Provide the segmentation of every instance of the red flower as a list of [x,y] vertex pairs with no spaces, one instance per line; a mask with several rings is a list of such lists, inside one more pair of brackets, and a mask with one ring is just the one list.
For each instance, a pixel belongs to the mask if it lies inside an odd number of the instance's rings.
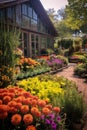
[[21,111],[24,115],[25,114],[29,111],[29,106],[28,105],[25,105],[21,106]]
[[42,110],[43,114],[46,115],[50,114],[51,110],[50,112],[49,108],[44,107]]
[[17,112],[18,111],[17,108],[13,107],[9,107],[9,113],[12,113],[13,114]]
[[41,116],[41,112],[37,109],[39,108],[33,107],[31,108],[31,112],[34,116],[39,117]]
[[32,125],[31,125],[27,127],[26,130],[36,130],[36,128]]
[[19,125],[22,119],[22,118],[20,114],[16,114],[14,115],[13,115],[11,119],[11,123],[14,125]]
[[2,100],[0,100],[0,106],[2,104]]
[[0,105],[0,113],[7,112],[8,110],[8,106],[6,105],[2,105],[4,104]]
[[38,100],[38,106],[43,107],[47,104],[46,103],[44,100]]
[[54,112],[59,113],[60,112],[60,108],[58,107],[54,107],[53,110]]
[[3,100],[4,104],[9,104],[7,103],[11,101],[11,97],[10,96],[7,96],[3,97]]
[[26,126],[27,125],[28,125],[32,123],[33,121],[33,116],[31,114],[27,114],[23,116],[23,120]]

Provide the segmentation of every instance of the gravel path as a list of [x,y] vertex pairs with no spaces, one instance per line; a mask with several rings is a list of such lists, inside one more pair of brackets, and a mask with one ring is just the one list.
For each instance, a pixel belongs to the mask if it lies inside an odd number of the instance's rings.
[[74,75],[74,69],[76,65],[77,64],[71,63],[70,63],[68,68],[64,69],[64,70],[57,73],[56,75],[64,76],[64,77],[69,79],[70,80],[75,81],[78,88],[78,91],[83,93],[84,95],[84,99],[87,104],[87,83],[85,79],[83,78],[79,78],[79,77]]
[[[79,77],[74,75],[74,69],[76,65],[77,64],[71,63],[70,63],[68,68],[64,69],[64,70],[57,73],[56,75],[64,76],[65,78],[69,78],[68,79],[73,81],[76,82],[77,88],[78,86],[78,91],[83,93],[84,95],[84,100],[86,103],[87,105],[87,83],[85,79],[83,78],[79,78]],[[85,114],[85,123],[86,123],[83,129],[81,130],[87,130],[87,111]]]

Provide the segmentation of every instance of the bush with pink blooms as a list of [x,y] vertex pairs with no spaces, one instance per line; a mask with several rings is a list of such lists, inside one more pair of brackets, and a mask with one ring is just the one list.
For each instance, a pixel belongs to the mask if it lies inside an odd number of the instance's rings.
[[53,130],[58,130],[62,125],[62,129],[64,127],[65,119],[65,117],[62,118],[61,111],[59,107],[53,107],[50,103],[45,100],[42,100],[37,97],[38,96],[33,96],[30,92],[26,92],[24,89],[17,87],[14,86],[13,88],[11,85],[11,88],[4,88],[0,89],[0,130],[22,130],[20,129],[27,130],[44,130],[48,129]]

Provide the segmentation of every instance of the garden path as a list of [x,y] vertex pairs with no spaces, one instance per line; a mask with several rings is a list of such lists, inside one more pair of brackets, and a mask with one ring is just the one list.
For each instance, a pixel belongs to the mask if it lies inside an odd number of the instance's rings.
[[[83,93],[84,95],[84,100],[86,103],[87,105],[87,83],[85,79],[83,78],[79,78],[79,77],[74,75],[74,69],[76,65],[75,63],[69,63],[69,64],[68,68],[64,69],[64,70],[57,73],[56,75],[59,76],[57,75],[62,76],[63,76],[68,79],[73,81],[76,82],[77,87],[79,92]],[[84,128],[83,129],[83,130],[87,130],[87,111],[85,115],[86,119],[86,124]]]

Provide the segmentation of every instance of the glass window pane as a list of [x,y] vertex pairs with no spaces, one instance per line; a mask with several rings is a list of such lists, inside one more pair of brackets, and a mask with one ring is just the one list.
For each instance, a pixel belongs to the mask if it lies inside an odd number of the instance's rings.
[[17,5],[15,11],[16,9],[15,13],[16,11],[16,23],[19,25],[21,25],[21,6],[19,5]]
[[22,4],[22,14],[27,15],[27,5],[26,4]]
[[37,30],[37,21],[33,19],[31,19],[31,27],[33,30]]
[[35,11],[33,9],[33,19],[37,20],[37,15]]
[[4,10],[2,8],[0,11],[0,19],[3,20],[5,16]]
[[15,15],[14,8],[9,7],[9,8],[6,9],[6,15],[7,21],[11,23],[11,22],[15,22]]
[[30,19],[27,17],[23,15],[22,18],[22,26],[26,28],[29,28],[30,26]]
[[32,8],[30,7],[28,7],[28,16],[32,18]]

